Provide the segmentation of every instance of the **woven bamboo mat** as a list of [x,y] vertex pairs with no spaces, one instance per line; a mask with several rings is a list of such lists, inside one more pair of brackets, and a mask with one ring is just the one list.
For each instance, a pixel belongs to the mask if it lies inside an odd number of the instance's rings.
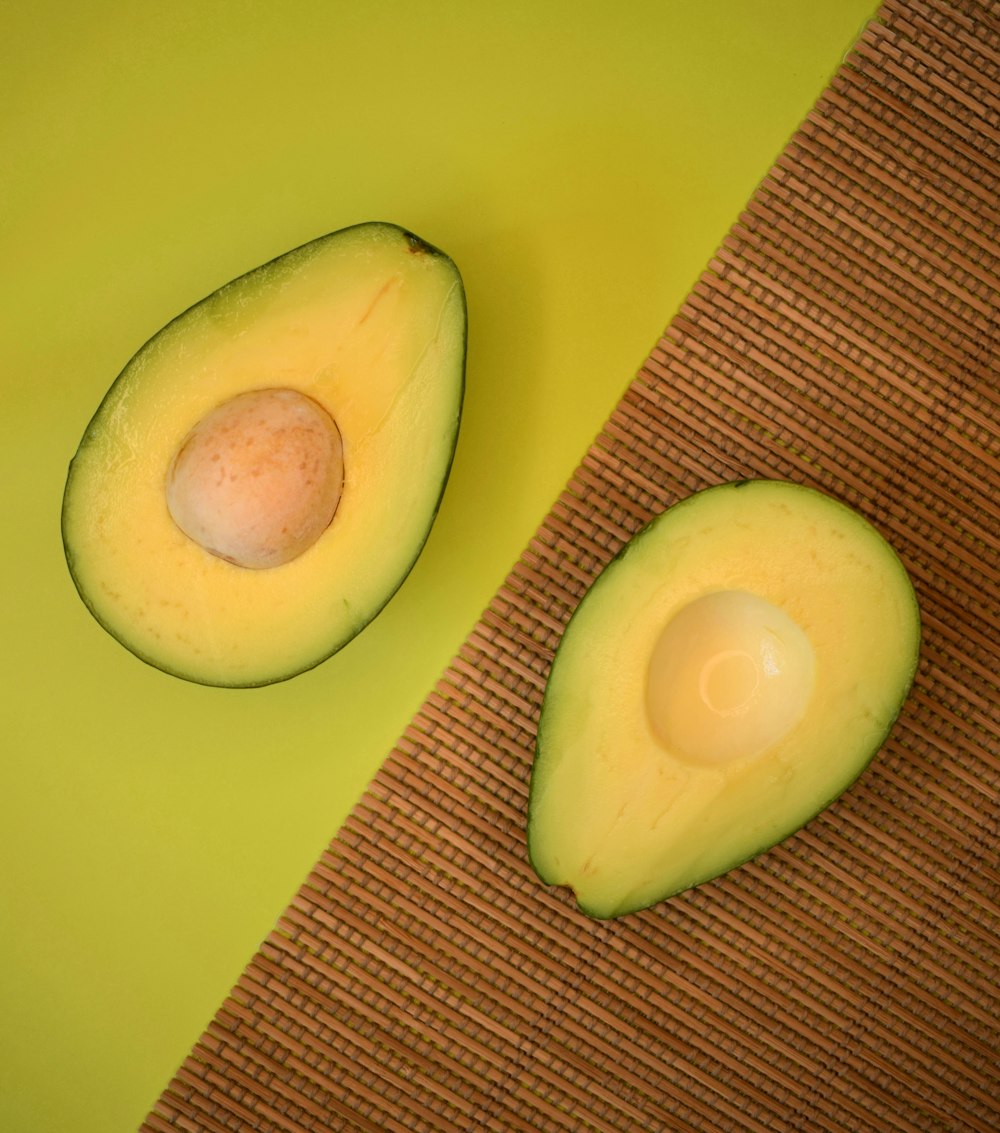
[[[1000,633],[1000,318],[1000,6],[993,0],[889,0],[747,208],[655,349],[526,551],[354,811],[148,1117],[144,1130],[624,1131],[629,1130],[995,1130],[1000,1127],[1000,937],[998,637]],[[788,842],[715,882],[620,922],[589,922],[563,893],[542,889],[525,863],[524,816],[536,721],[548,667],[566,620],[599,569],[651,515],[695,489],[749,475],[807,481],[853,504],[888,534],[912,572],[922,605],[926,638],[916,688],[887,746],[852,791]]]

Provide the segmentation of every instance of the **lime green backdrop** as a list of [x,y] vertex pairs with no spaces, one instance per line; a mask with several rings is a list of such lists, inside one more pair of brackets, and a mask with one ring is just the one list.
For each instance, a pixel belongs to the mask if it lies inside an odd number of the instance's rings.
[[[18,1133],[129,1130],[141,1120],[481,612],[732,221],[876,8],[872,0],[693,0],[444,2],[134,3],[7,0],[0,7],[0,317],[2,571],[2,991],[0,995],[0,1129]],[[169,318],[231,277],[321,233],[370,218],[397,221],[449,252],[464,273],[470,312],[467,400],[460,445],[439,521],[413,574],[382,616],[342,653],[309,674],[266,690],[224,691],[188,685],[143,665],[104,634],[78,600],[63,562],[58,517],[66,467],[89,416],[127,357]]]

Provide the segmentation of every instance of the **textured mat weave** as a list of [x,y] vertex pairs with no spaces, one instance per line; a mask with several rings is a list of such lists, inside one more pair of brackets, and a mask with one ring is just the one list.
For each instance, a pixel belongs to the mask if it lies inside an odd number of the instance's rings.
[[[889,0],[731,232],[523,556],[359,804],[148,1117],[145,1130],[594,1131],[671,1130],[995,1130],[1000,1127],[1000,863],[997,850],[1000,776],[1000,389],[998,293],[1000,238],[1000,8],[994,0]],[[525,864],[524,816],[536,722],[549,663],[569,615],[601,567],[650,516],[695,489],[750,475],[810,482],[855,506],[889,536],[913,575],[922,605],[926,637],[915,691],[883,753],[841,801],[784,844],[716,882],[616,923],[588,921],[563,893],[542,889]]]

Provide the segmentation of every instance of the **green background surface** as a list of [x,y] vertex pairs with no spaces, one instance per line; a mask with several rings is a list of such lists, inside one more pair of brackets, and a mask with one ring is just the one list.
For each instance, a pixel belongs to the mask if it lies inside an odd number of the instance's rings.
[[[6,0],[0,7],[0,326],[2,547],[2,890],[0,894],[0,1131],[110,1131],[136,1128],[491,598],[644,358],[758,183],[876,8],[872,0],[670,0],[639,2],[125,3]],[[233,276],[326,231],[371,218],[396,221],[446,250],[463,270],[470,311],[467,396],[461,441],[439,521],[413,574],[380,618],[339,655],[310,673],[264,690],[230,691],[191,686],[143,665],[103,633],[77,598],[63,561],[58,518],[66,468],[89,416],[127,358],[168,319]]]

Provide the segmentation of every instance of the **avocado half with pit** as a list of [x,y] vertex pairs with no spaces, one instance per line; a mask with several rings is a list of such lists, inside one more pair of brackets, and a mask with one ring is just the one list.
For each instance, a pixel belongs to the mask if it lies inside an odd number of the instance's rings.
[[456,448],[464,386],[467,306],[460,274],[448,256],[396,225],[369,222],[310,242],[234,280],[174,319],[134,356],[112,386],[87,428],[70,467],[63,500],[62,531],[67,560],[77,590],[102,627],[144,661],[189,681],[242,688],[280,681],[315,666],[349,641],[380,611],[413,567],[435,518]]
[[530,861],[543,883],[571,887],[582,910],[598,919],[616,917],[657,903],[749,860],[800,828],[852,784],[882,745],[912,685],[919,655],[920,619],[913,586],[895,551],[861,515],[823,493],[790,483],[755,479],[704,490],[673,506],[647,526],[600,575],[569,622],[554,660],[545,692],[531,782],[527,830]]

